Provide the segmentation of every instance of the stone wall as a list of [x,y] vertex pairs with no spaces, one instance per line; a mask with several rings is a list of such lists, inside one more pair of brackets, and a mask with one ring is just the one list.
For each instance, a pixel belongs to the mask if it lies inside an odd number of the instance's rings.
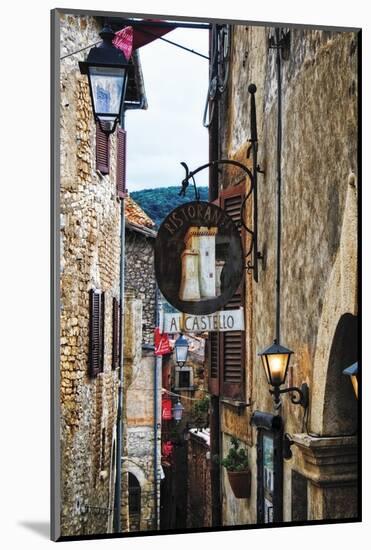
[[[291,44],[288,59],[282,61],[283,107],[281,283],[281,342],[295,351],[288,379],[290,385],[309,384],[311,395],[309,422],[305,422],[302,408],[291,404],[287,396],[282,396],[285,431],[295,435],[308,431],[324,437],[321,446],[329,445],[324,436],[352,435],[345,419],[343,402],[355,410],[356,403],[349,381],[340,372],[346,365],[337,365],[336,383],[329,389],[329,370],[332,344],[339,321],[344,314],[357,315],[357,59],[357,39],[355,34],[291,29]],[[268,37],[273,28],[237,26],[233,30],[231,63],[228,90],[222,97],[220,121],[221,139],[221,158],[229,158],[245,162],[250,129],[250,99],[247,85],[255,82],[259,147],[258,161],[265,174],[259,174],[259,250],[265,254],[259,269],[259,283],[250,281],[247,285],[246,377],[247,381],[246,396],[249,406],[240,417],[229,404],[221,406],[222,454],[226,454],[230,435],[234,434],[249,445],[252,471],[252,489],[250,499],[236,503],[223,473],[223,524],[256,523],[256,429],[251,429],[249,421],[253,410],[273,412],[273,404],[257,352],[273,341],[275,315],[276,203],[277,97],[275,50],[268,50]],[[312,441],[303,443],[299,437],[293,448],[293,460],[284,462],[283,521],[291,520],[291,469],[305,475],[309,486],[308,519],[340,517],[346,501],[353,503],[345,516],[356,517],[355,494],[356,472],[354,443],[338,443],[338,464],[332,468],[326,461],[326,476],[321,468],[309,474],[305,466],[307,457],[334,456],[331,450],[319,451]],[[326,432],[326,396],[331,391],[333,396],[331,403],[339,419],[336,432]],[[226,169],[221,179],[224,188],[234,183]],[[343,453],[349,465],[341,483],[341,465]],[[330,479],[336,489],[330,495],[326,488]]]
[[[120,212],[120,204],[116,198],[115,181],[115,155],[111,154],[110,175],[102,176],[95,168],[95,125],[92,114],[87,78],[80,75],[78,61],[84,58],[86,52],[61,60],[61,103],[60,107],[61,141],[60,169],[61,181],[60,197],[61,209],[61,363],[60,373],[61,393],[61,494],[62,504],[61,525],[62,535],[77,535],[104,533],[112,529],[112,514],[115,458],[113,454],[116,425],[118,374],[111,366],[112,334],[112,299],[119,296]],[[95,378],[88,377],[89,315],[89,291],[92,287],[105,291],[105,346],[104,371]],[[100,24],[92,17],[61,15],[61,55],[75,51],[97,41]],[[115,136],[111,136],[111,152],[115,151]]]
[[142,338],[143,343],[149,344],[153,344],[155,323],[155,291],[156,287],[154,269],[154,239],[145,237],[141,233],[131,230],[126,229],[126,256],[125,265],[126,281],[125,279],[126,288],[134,291],[135,297],[141,299],[143,306],[143,315]]

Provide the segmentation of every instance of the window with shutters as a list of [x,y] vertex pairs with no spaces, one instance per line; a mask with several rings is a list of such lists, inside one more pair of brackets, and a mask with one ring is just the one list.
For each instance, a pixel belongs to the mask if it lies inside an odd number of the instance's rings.
[[104,360],[104,293],[99,290],[91,289],[89,295],[90,322],[89,325],[89,375],[94,378],[98,373],[103,372]]
[[[109,134],[105,133],[101,128],[100,124],[97,121],[96,126],[96,169],[100,171],[103,174],[109,174],[110,148],[110,139]],[[104,122],[101,123],[104,125]]]
[[[225,332],[209,332],[208,345],[209,373],[209,391],[214,395],[219,395],[237,400],[245,400],[245,331],[229,331]],[[228,214],[235,222],[241,233],[240,210],[244,195],[244,183],[238,186],[232,187],[222,191],[218,201],[221,207],[225,209]],[[244,298],[245,292],[244,283],[242,280],[240,286],[230,301],[224,308],[225,310],[232,309],[237,309],[244,306]]]
[[116,178],[117,194],[119,198],[124,198],[126,189],[126,130],[119,128],[117,135],[117,165]]
[[[220,334],[220,347],[221,383],[221,392],[223,396],[238,400],[245,400],[244,384],[245,378],[245,351],[244,347],[245,335],[244,331],[227,331]],[[226,310],[231,309],[236,309],[243,306],[242,294],[243,286],[242,284],[238,292],[234,295],[229,303],[225,307]]]
[[116,369],[119,365],[119,304],[117,298],[114,297],[112,307],[112,369]]

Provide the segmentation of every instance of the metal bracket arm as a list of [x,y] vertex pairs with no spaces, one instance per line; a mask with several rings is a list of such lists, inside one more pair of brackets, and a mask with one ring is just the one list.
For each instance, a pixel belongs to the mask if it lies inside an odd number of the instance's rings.
[[293,404],[300,404],[305,410],[309,404],[309,388],[307,384],[303,383],[301,387],[292,387],[281,389],[279,387],[275,387],[273,390],[269,390],[274,397],[274,401],[277,406],[280,406],[281,401],[280,399],[280,395],[286,393],[290,393],[290,399]]

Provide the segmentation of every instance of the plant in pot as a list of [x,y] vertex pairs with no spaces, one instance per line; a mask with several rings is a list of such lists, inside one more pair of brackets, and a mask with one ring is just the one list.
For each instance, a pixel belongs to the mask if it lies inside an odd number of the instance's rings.
[[240,446],[240,443],[237,438],[233,436],[230,441],[232,445],[226,457],[221,460],[221,464],[226,468],[229,481],[232,490],[236,498],[249,498],[251,487],[251,472],[248,465],[248,456],[246,450]]

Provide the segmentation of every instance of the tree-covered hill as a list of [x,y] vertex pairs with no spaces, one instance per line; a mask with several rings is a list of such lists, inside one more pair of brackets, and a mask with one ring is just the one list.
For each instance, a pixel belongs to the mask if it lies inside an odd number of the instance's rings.
[[[194,200],[194,194],[193,187],[189,186],[186,196],[187,197],[179,196],[180,187],[176,186],[171,187],[157,188],[131,192],[130,195],[153,220],[156,224],[157,228],[169,212],[181,204]],[[208,200],[208,187],[199,187],[200,199],[206,201]]]

